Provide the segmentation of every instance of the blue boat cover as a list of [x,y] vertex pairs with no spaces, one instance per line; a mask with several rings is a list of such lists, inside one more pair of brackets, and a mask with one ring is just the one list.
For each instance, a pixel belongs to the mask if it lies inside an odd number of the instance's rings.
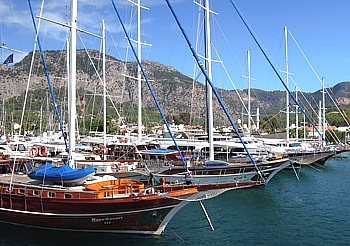
[[213,160],[209,161],[206,161],[204,164],[204,166],[208,167],[212,166],[210,167],[215,166],[228,166],[229,164],[227,162],[218,160]]
[[174,153],[178,152],[176,150],[168,149],[162,149],[157,148],[153,149],[139,151],[143,153],[154,154],[167,154]]
[[95,172],[95,170],[93,167],[89,167],[80,169],[74,169],[67,165],[65,165],[57,167],[52,166],[52,164],[48,163],[46,163],[38,169],[29,173],[28,176],[33,179],[43,181],[43,180],[47,181],[64,183],[65,182],[71,182],[75,180],[80,180],[85,177],[87,177]]

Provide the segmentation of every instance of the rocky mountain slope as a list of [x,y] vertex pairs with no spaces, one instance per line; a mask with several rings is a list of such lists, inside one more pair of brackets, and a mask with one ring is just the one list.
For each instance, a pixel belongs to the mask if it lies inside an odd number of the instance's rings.
[[[155,95],[165,115],[174,115],[186,112],[191,114],[195,118],[205,117],[205,86],[182,74],[172,67],[154,61],[143,61],[143,65],[149,79]],[[106,68],[106,85],[108,94],[117,103],[129,103],[133,105],[137,105],[137,81],[130,77],[136,77],[137,67],[136,62],[124,62],[107,55]],[[80,49],[77,53],[77,89],[84,94],[101,94],[103,90],[101,56],[99,52],[91,50],[87,52]],[[29,53],[22,61],[12,66],[0,66],[0,73],[1,85],[0,98],[20,97],[26,91],[32,53]],[[257,89],[253,89],[251,105],[253,112],[259,106],[261,114],[276,114],[285,107],[285,91],[265,91]],[[66,88],[66,51],[45,51],[45,57],[48,71],[54,88]],[[218,89],[220,94],[232,117],[236,119],[241,116],[242,105],[237,95],[238,92],[246,104],[248,96],[246,90],[240,91]],[[40,89],[49,89],[45,73],[39,53],[36,52],[32,74],[29,85],[30,90]],[[346,107],[350,104],[350,82],[341,82],[330,90],[339,103]],[[156,106],[146,82],[143,82],[143,107],[150,110],[156,110]],[[215,121],[227,123],[226,117],[215,99],[214,106]],[[321,98],[321,93],[317,91],[313,93],[304,93],[304,97],[315,105]],[[305,99],[301,98],[301,102],[306,105]],[[330,104],[328,99],[328,108],[334,108]]]

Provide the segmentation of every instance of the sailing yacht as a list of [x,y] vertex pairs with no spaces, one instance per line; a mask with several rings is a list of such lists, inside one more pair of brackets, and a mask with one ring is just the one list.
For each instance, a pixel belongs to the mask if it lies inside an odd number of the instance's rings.
[[[21,226],[69,231],[127,233],[150,234],[158,235],[162,233],[170,220],[183,206],[192,201],[205,198],[206,192],[200,191],[197,185],[171,185],[163,182],[155,186],[148,186],[141,182],[136,180],[125,179],[121,180],[114,178],[90,180],[78,185],[67,185],[45,182],[45,171],[39,180],[34,180],[15,169],[15,162],[2,155],[0,162],[1,171],[0,180],[0,190],[1,196],[0,213],[1,221]],[[71,18],[70,27],[70,61],[69,98],[70,103],[69,116],[69,155],[67,161],[71,167],[75,169],[75,133],[74,129],[75,111],[75,76],[76,55],[75,50],[76,46],[77,18],[77,0],[71,0],[70,5]],[[31,11],[34,27],[35,25],[34,16],[30,2],[28,2]]]
[[[207,110],[208,114],[208,141],[207,141],[209,152],[209,159],[203,162],[185,162],[183,159],[184,165],[168,165],[167,170],[161,169],[157,171],[148,165],[147,168],[152,170],[153,174],[159,178],[164,178],[169,181],[174,182],[180,181],[185,182],[190,181],[203,187],[208,187],[219,184],[233,185],[237,187],[249,187],[253,186],[264,185],[277,173],[285,167],[289,165],[288,158],[284,159],[276,160],[269,162],[261,162],[258,166],[253,158],[235,126],[231,118],[211,82],[212,78],[210,36],[210,18],[209,16],[212,12],[209,6],[209,0],[205,0],[205,5],[198,4],[200,8],[204,9],[205,25],[205,50],[205,69],[199,61],[198,57],[186,35],[181,27],[180,23],[168,0],[167,3],[187,42],[199,66],[206,78],[208,90],[207,100],[208,108]],[[215,144],[213,132],[212,93],[215,92],[216,96],[234,128],[237,135],[241,142],[241,145],[250,159],[251,163],[236,163],[234,164],[219,160],[215,160]],[[188,141],[188,139],[184,139],[179,141],[178,145],[185,148],[187,144],[191,145],[194,141]],[[224,148],[216,143],[218,148]]]

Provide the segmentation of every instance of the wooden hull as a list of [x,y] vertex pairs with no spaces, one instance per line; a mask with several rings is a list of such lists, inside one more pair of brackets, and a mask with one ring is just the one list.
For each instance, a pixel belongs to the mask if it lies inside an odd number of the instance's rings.
[[175,206],[170,206],[168,207],[160,207],[152,209],[140,211],[137,210],[124,213],[122,212],[117,212],[105,214],[68,214],[34,213],[8,209],[0,209],[1,220],[10,223],[32,227],[49,229],[73,231],[103,232],[122,233],[154,234],[160,234],[163,230],[158,231],[161,223],[158,219],[163,219],[171,210]]
[[[14,186],[11,193],[7,192],[8,188],[8,184],[0,184],[1,188],[0,221],[18,225],[39,228],[58,230],[74,231],[97,232],[152,234],[158,235],[163,232],[167,224],[177,211],[188,203],[190,199],[194,199],[200,195],[197,188],[191,188],[171,191],[162,195],[156,193],[149,195],[120,196],[99,198],[94,196],[94,192],[78,191],[64,191],[63,194],[69,194],[73,197],[62,196],[59,191],[54,189],[42,190],[41,197],[36,197],[32,194],[39,189],[27,188],[24,186]],[[50,198],[46,196],[51,192],[56,192],[56,198]]]

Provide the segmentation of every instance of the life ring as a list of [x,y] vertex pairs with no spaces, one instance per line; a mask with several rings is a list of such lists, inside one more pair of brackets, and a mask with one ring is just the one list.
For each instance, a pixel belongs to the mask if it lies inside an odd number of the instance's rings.
[[43,145],[39,148],[38,153],[38,155],[42,157],[46,156],[47,154],[47,147],[44,145]]
[[99,153],[105,155],[109,154],[108,153],[108,150],[106,146],[101,146],[99,150]]
[[92,149],[92,153],[96,155],[99,155],[100,151],[99,147],[98,146],[94,146]]
[[123,143],[127,143],[128,142],[128,138],[123,138]]
[[117,166],[114,164],[112,164],[111,167],[113,169],[117,169]]
[[29,151],[29,156],[31,157],[35,157],[38,155],[38,151],[39,152],[37,147],[33,146],[32,146]]

